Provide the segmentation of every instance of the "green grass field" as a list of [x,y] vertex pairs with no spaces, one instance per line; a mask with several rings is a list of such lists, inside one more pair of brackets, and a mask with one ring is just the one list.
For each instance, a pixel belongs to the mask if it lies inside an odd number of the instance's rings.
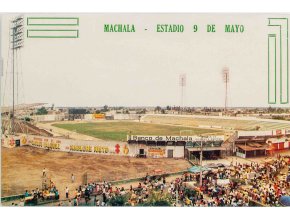
[[123,141],[127,139],[127,135],[131,130],[131,134],[140,135],[179,135],[181,130],[192,130],[192,134],[215,133],[221,132],[221,131],[193,128],[179,127],[166,125],[156,124],[143,123],[123,121],[124,122],[109,122],[87,123],[61,124],[53,124],[53,126],[61,128],[83,134],[98,138],[105,140],[110,140]]

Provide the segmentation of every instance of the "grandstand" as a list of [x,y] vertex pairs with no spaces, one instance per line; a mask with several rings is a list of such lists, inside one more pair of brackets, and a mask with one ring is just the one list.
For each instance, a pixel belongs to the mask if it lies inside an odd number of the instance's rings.
[[278,120],[261,119],[257,118],[249,117],[242,118],[230,117],[206,116],[201,116],[169,115],[147,115],[142,118],[142,122],[161,124],[176,125],[191,127],[210,128],[216,129],[235,130],[262,130],[285,129],[290,129],[290,122]]
[[[39,128],[36,126],[27,122],[21,120],[15,119],[15,132],[19,134],[30,134],[34,135],[45,136],[50,137],[54,135],[43,129]],[[6,119],[2,119],[2,128],[3,134],[9,128],[8,125],[10,124],[8,120]]]

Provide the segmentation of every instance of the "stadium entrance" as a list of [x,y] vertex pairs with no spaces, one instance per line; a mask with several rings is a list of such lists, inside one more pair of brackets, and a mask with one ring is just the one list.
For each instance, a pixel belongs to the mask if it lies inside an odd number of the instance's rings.
[[200,158],[201,151],[202,149],[202,153],[203,159],[208,160],[215,160],[221,157],[221,151],[226,150],[226,148],[222,146],[224,141],[222,137],[217,136],[215,137],[205,138],[201,138],[195,141],[189,142],[186,143],[185,150],[185,157],[189,159],[189,160],[198,161]]
[[[203,151],[203,159],[208,160],[216,160],[221,157],[221,151],[219,150],[216,150],[212,151]],[[189,159],[194,160],[199,160],[200,158],[200,151],[189,151]]]
[[139,149],[139,156],[141,157],[145,157],[145,149]]
[[168,159],[169,158],[173,158],[173,149],[168,149],[167,154]]

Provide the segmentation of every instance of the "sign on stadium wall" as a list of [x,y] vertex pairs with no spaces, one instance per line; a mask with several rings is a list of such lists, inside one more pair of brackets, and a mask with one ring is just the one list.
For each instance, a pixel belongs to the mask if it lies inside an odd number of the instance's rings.
[[44,149],[53,150],[68,152],[84,153],[99,154],[123,155],[135,155],[134,150],[136,149],[132,149],[130,145],[122,142],[118,143],[119,142],[113,142],[101,141],[101,142],[89,140],[83,140],[63,139],[51,137],[45,137],[28,135],[26,138],[26,143],[23,144]]
[[147,153],[149,157],[164,157],[166,156],[166,152],[165,148],[159,147],[151,147],[153,148],[148,148]]
[[201,136],[162,136],[136,135],[127,135],[127,140],[138,141],[184,141],[188,142],[203,141],[224,141],[224,137],[223,135],[215,136],[199,137]]
[[92,114],[92,118],[95,119],[104,119],[105,118],[105,114]]
[[1,140],[1,146],[3,146],[9,148],[13,148],[18,145],[18,146],[25,145],[27,141],[26,139],[26,135],[17,136],[13,135],[4,135],[3,133]]

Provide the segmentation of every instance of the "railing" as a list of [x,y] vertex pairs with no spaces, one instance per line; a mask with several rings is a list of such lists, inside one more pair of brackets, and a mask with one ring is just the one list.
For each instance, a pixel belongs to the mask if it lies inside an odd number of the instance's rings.
[[1,202],[4,202],[11,201],[19,199],[24,198],[24,194],[19,194],[21,195],[13,195],[9,196],[1,197]]

